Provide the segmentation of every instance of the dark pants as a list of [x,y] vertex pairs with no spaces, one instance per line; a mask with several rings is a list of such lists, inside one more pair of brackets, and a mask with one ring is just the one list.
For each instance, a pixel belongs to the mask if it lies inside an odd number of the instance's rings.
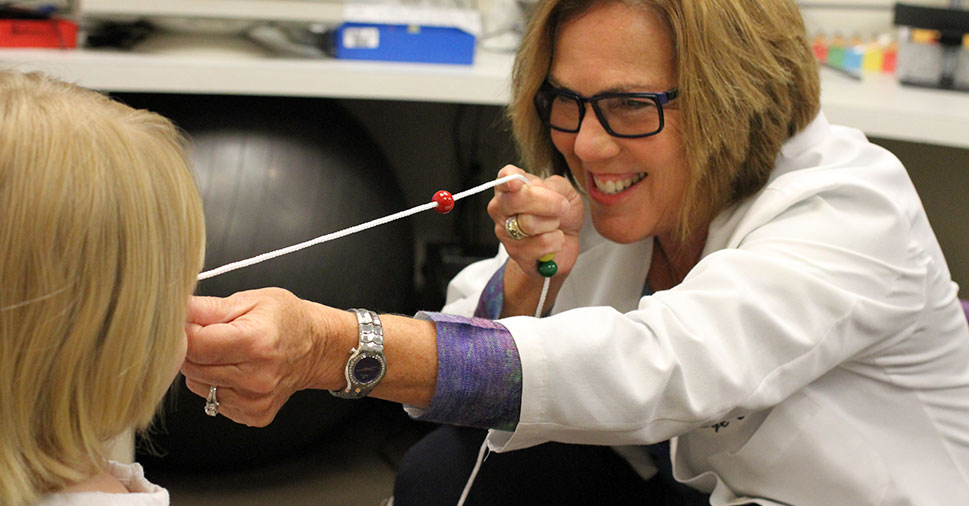
[[[504,453],[490,453],[482,465],[467,498],[466,505],[568,505],[633,504],[645,506],[668,506],[689,504],[676,486],[660,475],[646,481],[639,477],[625,460],[608,447],[547,443],[535,447]],[[456,504],[474,466],[478,452],[486,434],[485,430],[443,426],[429,433],[408,451],[401,462],[394,488],[394,506],[452,506]]]

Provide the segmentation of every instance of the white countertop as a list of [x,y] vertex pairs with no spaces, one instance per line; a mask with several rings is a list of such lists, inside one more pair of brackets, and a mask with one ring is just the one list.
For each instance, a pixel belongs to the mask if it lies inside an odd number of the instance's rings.
[[891,75],[878,74],[865,76],[859,81],[829,69],[822,69],[822,108],[831,122],[859,128],[871,136],[965,148],[969,148],[969,93],[965,92],[905,86],[900,85]]

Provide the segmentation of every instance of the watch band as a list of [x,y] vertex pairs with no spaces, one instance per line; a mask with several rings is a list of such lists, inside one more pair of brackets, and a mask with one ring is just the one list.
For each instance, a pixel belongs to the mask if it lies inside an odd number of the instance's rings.
[[349,399],[358,399],[367,396],[384,377],[386,370],[386,362],[383,351],[383,329],[378,315],[372,311],[354,308],[349,310],[357,315],[359,334],[357,347],[350,350],[350,356],[345,368],[345,377],[348,384],[341,390],[330,390],[331,394],[337,397]]

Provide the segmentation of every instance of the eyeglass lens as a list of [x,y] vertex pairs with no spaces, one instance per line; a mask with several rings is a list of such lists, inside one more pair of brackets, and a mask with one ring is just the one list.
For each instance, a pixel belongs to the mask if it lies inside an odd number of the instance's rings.
[[[597,109],[607,124],[603,126],[616,134],[633,136],[650,134],[659,131],[661,127],[661,118],[658,106],[655,101],[649,98],[621,97],[603,97],[592,101],[593,109]],[[555,93],[549,103],[549,124],[555,128],[568,131],[578,131],[582,117],[584,104],[576,98],[561,94]]]

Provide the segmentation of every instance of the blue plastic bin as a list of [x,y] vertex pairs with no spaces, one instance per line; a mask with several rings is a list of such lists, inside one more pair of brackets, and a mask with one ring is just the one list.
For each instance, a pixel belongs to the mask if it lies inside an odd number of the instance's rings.
[[474,56],[475,36],[460,29],[448,27],[347,22],[343,24],[335,31],[334,50],[336,58],[367,60],[456,64],[472,65]]

